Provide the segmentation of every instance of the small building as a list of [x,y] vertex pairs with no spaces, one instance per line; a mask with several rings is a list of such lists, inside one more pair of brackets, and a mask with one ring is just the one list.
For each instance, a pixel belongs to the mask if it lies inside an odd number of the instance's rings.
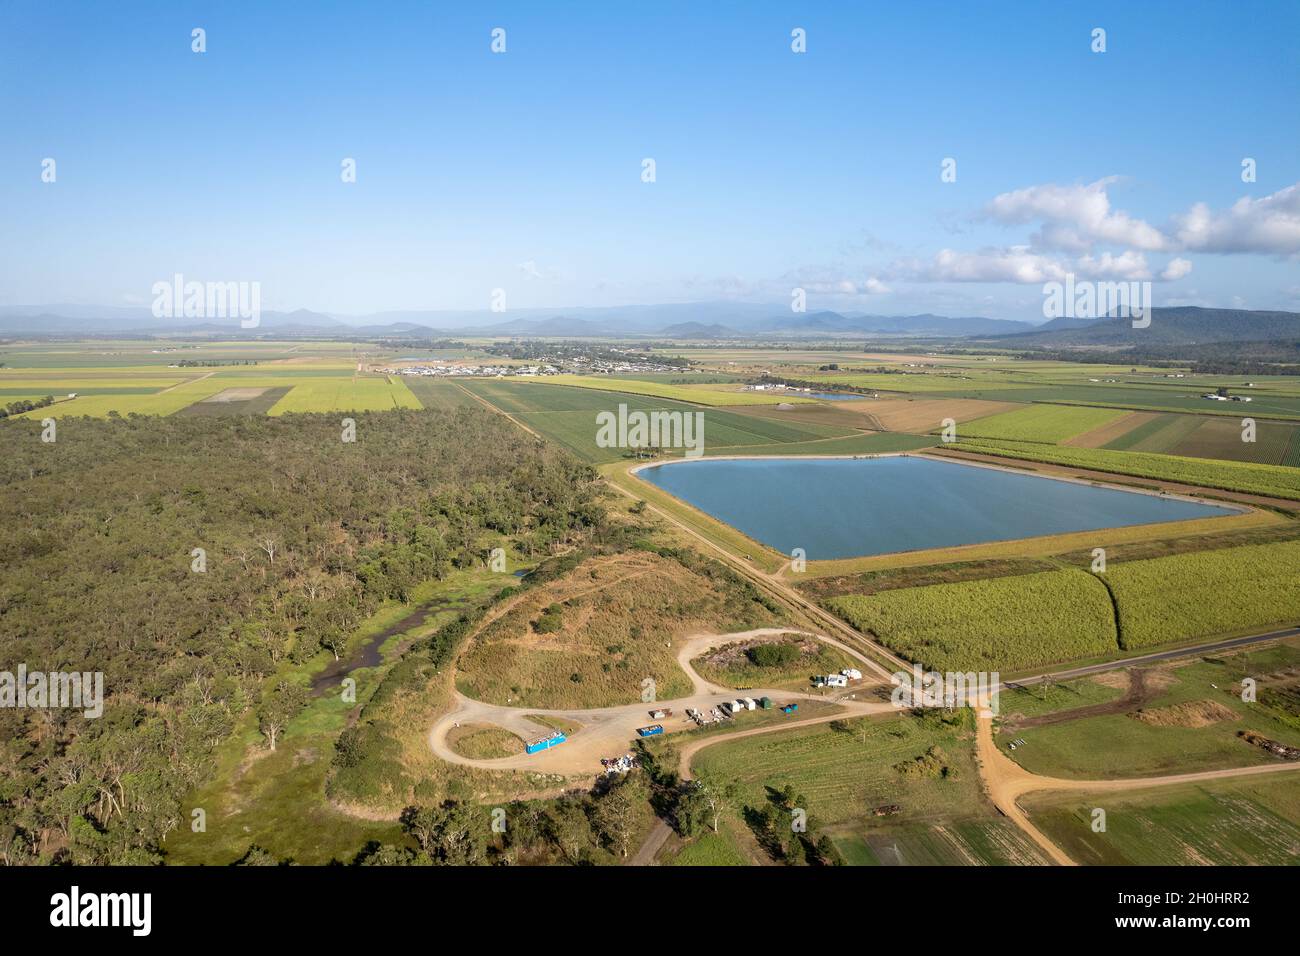
[[773,705],[771,698],[767,696],[763,696],[759,701],[759,704],[762,709],[771,709]]
[[850,680],[860,680],[862,677],[862,673],[860,670],[853,668],[846,668],[839,673]]
[[846,687],[848,682],[848,678],[841,674],[836,674],[826,676],[826,685],[832,687]]
[[756,701],[752,698],[743,698],[742,701],[746,710],[755,710],[757,706]]

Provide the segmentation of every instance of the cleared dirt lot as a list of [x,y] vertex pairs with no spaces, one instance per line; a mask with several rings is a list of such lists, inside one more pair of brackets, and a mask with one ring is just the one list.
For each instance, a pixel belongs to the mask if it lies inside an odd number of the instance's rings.
[[[684,714],[689,706],[706,712],[724,701],[735,699],[739,693],[710,683],[693,670],[689,661],[710,649],[730,643],[791,632],[786,627],[722,634],[697,634],[680,643],[676,659],[690,680],[691,692],[681,698],[586,709],[545,709],[492,704],[456,692],[453,708],[436,720],[427,737],[434,755],[449,763],[499,770],[523,769],[546,773],[573,774],[598,771],[600,758],[625,754],[637,737],[636,728],[659,722],[668,734],[696,727]],[[892,703],[861,699],[868,682],[857,682],[833,696],[775,688],[750,688],[742,693],[756,699],[768,695],[778,702],[795,701],[804,705],[803,712],[813,710],[815,715],[796,714],[779,722],[698,740],[683,753],[684,766],[689,766],[689,755],[716,741],[851,716],[897,712]],[[559,719],[576,728],[566,743],[538,754],[472,758],[455,750],[455,735],[465,728],[497,727],[526,740],[548,730],[536,717]],[[865,665],[868,661],[860,653],[830,637],[805,633],[833,646]],[[672,716],[652,719],[649,711],[658,707],[671,708]],[[741,715],[735,725],[742,728],[749,720]],[[770,711],[755,715],[760,720],[775,713]]]

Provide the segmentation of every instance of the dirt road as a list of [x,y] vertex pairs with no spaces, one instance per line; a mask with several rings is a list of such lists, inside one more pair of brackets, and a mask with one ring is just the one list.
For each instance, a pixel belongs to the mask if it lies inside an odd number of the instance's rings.
[[[622,755],[637,738],[636,728],[659,722],[668,734],[697,726],[684,715],[687,707],[706,711],[738,696],[738,691],[717,687],[698,675],[689,661],[712,647],[791,631],[786,628],[767,628],[721,635],[707,634],[690,636],[678,652],[678,660],[695,688],[690,696],[667,701],[642,702],[592,709],[548,709],[502,705],[475,700],[456,692],[454,708],[437,719],[429,733],[429,745],[437,757],[450,763],[496,770],[523,769],[566,775],[599,773],[600,758]],[[501,758],[477,759],[462,756],[451,747],[447,739],[457,725],[484,724],[499,726],[526,739],[540,735],[550,728],[528,718],[532,715],[551,717],[579,725],[579,730],[562,745],[533,755],[519,754]],[[831,702],[839,707],[834,713],[807,720],[784,721],[750,731],[720,735],[699,742],[690,753],[709,743],[848,716],[898,712],[891,703],[856,699],[868,685],[860,682],[836,697],[824,697],[807,692],[776,688],[749,688],[742,695],[756,699],[766,696],[779,700]],[[833,645],[858,659],[864,659],[858,652],[822,635],[799,632]],[[661,707],[673,710],[673,716],[654,720],[648,712]]]
[[1300,762],[1268,764],[1245,767],[1152,777],[1102,780],[1078,780],[1040,776],[1030,773],[999,750],[994,739],[991,716],[980,716],[977,721],[977,760],[983,785],[995,806],[1026,833],[1054,862],[1060,865],[1075,865],[1074,861],[1031,822],[1016,801],[1026,793],[1042,791],[1116,792],[1285,772],[1300,771]]

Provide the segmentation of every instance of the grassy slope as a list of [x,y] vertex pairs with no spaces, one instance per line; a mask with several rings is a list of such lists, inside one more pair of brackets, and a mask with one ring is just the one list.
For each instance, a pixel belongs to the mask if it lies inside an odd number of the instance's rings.
[[[645,552],[613,559],[588,562],[567,577],[532,591],[477,635],[460,661],[456,683],[463,693],[480,700],[546,709],[598,707],[630,703],[640,700],[643,679],[654,679],[658,699],[686,696],[692,687],[676,662],[675,645],[682,637],[701,632],[722,633],[778,623],[768,611],[728,591],[726,585],[697,575],[673,561]],[[538,631],[545,612],[550,607],[558,608],[559,630],[547,634]]]

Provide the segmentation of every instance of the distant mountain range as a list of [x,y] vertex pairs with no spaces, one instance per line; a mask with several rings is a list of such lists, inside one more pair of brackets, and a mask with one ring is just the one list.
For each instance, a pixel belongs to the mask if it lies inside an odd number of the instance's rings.
[[158,319],[148,309],[62,305],[36,306],[0,306],[0,335],[121,335],[208,334],[242,337],[276,335],[411,339],[454,336],[669,339],[710,341],[729,340],[870,337],[945,339],[971,339],[1005,347],[1080,348],[1118,348],[1300,339],[1300,313],[1193,308],[1153,308],[1150,327],[1135,330],[1129,319],[1054,319],[1043,324],[980,317],[952,317],[929,314],[893,316],[831,311],[792,313],[775,306],[749,303],[698,303],[556,310],[513,310],[507,320],[492,312],[411,311],[349,316],[308,311],[263,311],[258,328],[243,330],[238,320]]
[[1031,331],[995,337],[998,345],[1061,348],[1091,347],[1122,348],[1300,339],[1300,313],[1276,311],[1255,311],[1190,307],[1152,308],[1150,326],[1135,329],[1130,318],[1079,319],[1065,318],[1054,319]]
[[[388,312],[362,316],[346,316],[299,310],[293,312],[263,311],[259,327],[242,333],[349,334],[366,336],[417,337],[456,335],[551,337],[633,337],[713,340],[761,337],[860,336],[864,334],[945,338],[1033,331],[1032,323],[976,317],[948,317],[929,314],[898,316],[826,311],[807,313],[781,312],[780,307],[747,303],[701,303],[555,310],[521,309],[502,322],[491,312]],[[239,320],[159,319],[146,308],[51,305],[0,307],[0,333],[62,335],[129,333],[154,335],[168,332],[240,334]]]

